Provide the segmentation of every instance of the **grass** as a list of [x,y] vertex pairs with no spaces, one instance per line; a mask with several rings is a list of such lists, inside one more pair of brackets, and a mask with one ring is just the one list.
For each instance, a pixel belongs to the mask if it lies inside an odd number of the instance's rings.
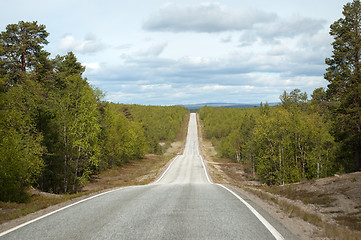
[[299,200],[303,202],[305,204],[312,204],[321,206],[325,207],[329,207],[333,205],[332,204],[336,199],[331,196],[330,194],[326,193],[314,192],[301,189],[297,189],[292,187],[292,185],[288,185],[286,186],[262,186],[263,190],[270,192],[274,194],[280,195],[292,200]]
[[131,161],[128,163],[122,166],[107,170],[97,175],[92,176],[89,183],[85,185],[82,192],[79,192],[75,194],[33,194],[27,203],[0,202],[0,224],[26,215],[66,201],[111,188],[135,185],[143,185],[148,184],[156,180],[169,161],[169,160],[182,151],[186,138],[188,126],[189,114],[184,119],[179,133],[176,139],[176,142],[170,145],[163,155],[159,155],[149,154],[145,155],[143,159]]
[[317,215],[310,213],[295,205],[286,200],[280,199],[276,197],[272,194],[257,189],[244,186],[239,186],[243,189],[255,195],[264,200],[269,201],[275,203],[280,206],[280,209],[284,212],[291,218],[295,217],[299,217],[304,220],[317,226],[319,226],[322,221],[322,219]]
[[139,160],[135,160],[128,163],[122,166],[107,170],[93,177],[91,182],[85,186],[83,190],[92,192],[117,187],[121,187],[133,185],[143,185],[148,184],[155,180],[159,174],[161,170],[169,161],[173,156],[163,156],[151,154],[147,154],[143,159]]
[[78,194],[67,195],[69,194],[58,195],[55,197],[48,197],[40,195],[34,195],[30,197],[30,201],[26,203],[0,202],[0,224],[13,219],[41,210],[53,205],[73,199],[85,194],[83,193],[76,193]]
[[347,228],[333,224],[328,223],[324,223],[323,222],[322,227],[324,230],[321,234],[320,232],[320,237],[327,237],[331,239],[354,240],[357,239],[361,239],[361,233],[358,231],[357,231]]
[[[302,201],[305,204],[313,204],[325,207],[327,206],[331,206],[335,199],[330,194],[324,193],[313,192],[292,188],[292,186],[267,186],[263,185],[259,187],[251,187],[243,185],[242,182],[238,180],[238,184],[233,184],[239,187],[266,201],[275,203],[289,218],[298,217],[320,228],[321,230],[318,237],[326,237],[332,239],[352,240],[357,239],[361,239],[361,212],[358,214],[335,218],[337,224],[324,221],[319,215],[309,212],[296,205],[290,201],[285,200],[276,196],[278,195],[293,201],[298,200]],[[227,171],[222,170],[230,177],[236,174],[228,169]]]
[[[280,208],[289,218],[298,217],[318,227],[322,230],[318,235],[321,237],[326,237],[332,239],[352,240],[357,239],[361,239],[360,224],[361,226],[361,218],[355,216],[351,216],[347,218],[342,218],[336,219],[339,224],[335,224],[323,221],[319,215],[306,211],[292,203],[292,202],[277,198],[272,194],[259,189],[252,188],[242,185],[241,188],[255,195],[261,199],[277,204]],[[344,225],[347,224],[347,227]]]
[[341,225],[345,225],[349,226],[350,229],[358,231],[361,231],[361,218],[360,213],[358,214],[351,214],[343,216],[335,217],[335,220]]

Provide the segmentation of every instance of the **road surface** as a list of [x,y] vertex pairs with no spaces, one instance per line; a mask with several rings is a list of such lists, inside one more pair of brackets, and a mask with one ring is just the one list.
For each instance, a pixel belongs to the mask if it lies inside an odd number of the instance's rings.
[[12,230],[0,234],[0,239],[124,239],[248,239],[283,239],[282,235],[267,221],[251,207],[247,207],[248,203],[221,186],[210,182],[206,173],[203,162],[198,150],[197,122],[195,114],[191,114],[185,150],[184,154],[175,158],[168,169],[158,181],[152,184],[144,186],[136,186],[117,189],[91,198],[43,217]]

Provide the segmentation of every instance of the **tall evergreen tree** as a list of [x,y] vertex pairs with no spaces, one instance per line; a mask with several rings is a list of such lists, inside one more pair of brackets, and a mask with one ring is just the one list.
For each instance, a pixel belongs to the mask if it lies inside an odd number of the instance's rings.
[[45,29],[45,25],[38,25],[36,21],[30,22],[19,21],[18,24],[9,24],[4,32],[1,33],[0,38],[0,65],[3,74],[8,74],[7,85],[12,86],[20,82],[24,78],[24,73],[33,71],[39,63],[39,59],[50,54],[43,50],[43,48],[48,42],[46,39],[49,35]]
[[42,50],[44,44],[47,44],[46,38],[48,34],[45,30],[45,26],[39,25],[35,22],[31,23],[22,21],[17,24],[8,25],[5,31],[0,33],[0,145],[0,200],[22,201],[26,198],[25,190],[39,176],[44,165],[43,163],[42,156],[44,149],[41,144],[42,140],[42,135],[37,128],[37,122],[34,116],[37,115],[37,110],[41,93],[41,85],[31,77],[35,75],[36,69],[41,70],[40,62],[45,63],[48,53]]
[[[344,147],[343,151],[348,152],[354,156],[354,169],[359,171],[361,164],[360,154],[361,150],[361,67],[360,63],[361,53],[361,4],[359,0],[354,1],[345,5],[343,12],[344,17],[339,19],[331,25],[330,35],[334,37],[333,48],[333,54],[331,58],[327,58],[325,62],[329,65],[325,77],[329,82],[327,93],[328,98],[338,103],[333,110],[335,121],[335,135],[338,141],[342,142]],[[350,161],[348,161],[348,167],[350,168]]]

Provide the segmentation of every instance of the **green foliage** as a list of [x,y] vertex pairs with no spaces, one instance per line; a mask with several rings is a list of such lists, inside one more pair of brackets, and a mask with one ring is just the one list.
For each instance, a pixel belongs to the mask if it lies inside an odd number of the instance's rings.
[[39,128],[44,134],[44,144],[47,148],[47,153],[44,157],[46,164],[46,168],[39,183],[43,190],[58,192],[76,192],[99,164],[99,151],[100,147],[98,139],[101,131],[99,120],[98,101],[94,91],[87,82],[81,75],[84,69],[77,60],[73,53],[68,53],[66,56],[57,58],[54,70],[55,74],[50,76],[54,78],[52,86],[44,86],[45,91],[47,92],[40,113],[42,117],[37,118]]
[[11,201],[26,201],[26,190],[29,185],[35,182],[40,175],[44,165],[42,157],[45,149],[42,145],[43,134],[38,131],[36,117],[42,94],[42,86],[38,82],[31,79],[34,74],[35,69],[40,65],[41,58],[48,56],[46,52],[42,50],[44,44],[47,44],[46,38],[48,34],[43,25],[38,26],[36,22],[31,23],[22,21],[17,24],[8,25],[6,31],[0,34],[0,112],[0,183],[0,200]]
[[236,161],[240,161],[242,157],[241,154],[245,154],[246,145],[251,137],[255,122],[255,116],[259,114],[259,109],[244,109],[220,108],[204,107],[199,110],[200,117],[203,121],[205,128],[205,133],[207,138],[212,139],[212,143],[217,146],[217,149],[222,157],[230,158]]
[[109,103],[104,107],[103,132],[103,150],[102,148],[103,159],[106,159],[106,161],[102,163],[106,165],[101,168],[106,168],[111,167],[114,165],[118,166],[131,160],[141,158],[145,152],[145,139],[143,130],[140,124],[136,122],[130,121],[125,117],[119,105],[111,103]]
[[[339,142],[342,142],[342,151],[338,157],[344,159],[345,166],[348,171],[353,170],[360,170],[361,166],[361,81],[361,36],[360,32],[361,26],[361,2],[357,0],[352,1],[354,2],[345,4],[343,14],[345,18],[341,18],[332,24],[330,34],[334,37],[333,48],[333,54],[331,58],[327,58],[326,62],[329,66],[325,75],[325,79],[329,81],[327,92],[328,99],[334,103],[331,109],[333,113],[334,123],[334,135]],[[353,154],[354,160],[351,160]]]
[[44,149],[41,145],[42,135],[37,133],[30,111],[33,106],[31,95],[32,87],[29,82],[24,82],[23,86],[18,86],[14,87],[5,93],[0,93],[0,157],[0,200],[5,201],[25,201],[27,197],[25,191],[29,185],[33,183],[40,175],[44,164],[41,157]]
[[256,109],[233,109],[204,107],[200,111],[200,116],[204,123],[206,136],[212,140],[221,156],[244,162],[259,176],[260,180],[268,184],[280,184],[294,182],[304,179],[311,179],[317,177],[317,165],[320,170],[319,176],[324,177],[333,173],[337,168],[334,157],[336,145],[330,133],[330,125],[323,116],[314,111],[305,94],[296,89],[290,93],[285,92],[281,97],[283,106],[270,107],[266,104]]
[[17,24],[9,24],[4,32],[1,33],[0,38],[0,65],[2,69],[2,73],[8,75],[7,82],[8,87],[20,82],[25,72],[31,72],[39,64],[39,60],[43,55],[48,56],[49,54],[43,50],[43,45],[45,45],[49,42],[46,39],[49,34],[46,31],[44,25],[38,25],[37,22],[25,22],[21,21]]
[[91,175],[107,168],[126,163],[131,160],[140,159],[147,152],[162,152],[160,142],[173,141],[176,137],[187,109],[179,107],[157,107],[131,106],[102,102],[103,93],[98,89],[93,89],[82,75],[85,69],[77,60],[76,56],[71,52],[64,56],[58,56],[54,59],[49,58],[50,54],[43,50],[44,45],[49,42],[45,39],[48,35],[44,25],[39,25],[35,22],[21,22],[17,24],[11,24],[0,35],[0,186],[0,201],[25,201],[27,197],[26,190],[31,185],[37,186],[43,190],[57,193],[62,192],[76,192],[88,181]]
[[173,106],[169,107],[163,106],[152,106],[130,105],[121,105],[122,110],[126,117],[140,123],[143,127],[146,140],[146,151],[149,152],[159,154],[163,151],[161,144],[166,145],[171,142],[175,140],[179,131],[182,121],[183,123],[184,115],[188,113],[188,111],[186,108],[179,106]]

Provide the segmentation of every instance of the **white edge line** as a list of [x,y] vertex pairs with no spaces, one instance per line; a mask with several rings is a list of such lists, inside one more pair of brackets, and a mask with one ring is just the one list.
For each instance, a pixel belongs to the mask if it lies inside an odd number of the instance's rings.
[[[73,206],[89,200],[118,190],[123,189],[134,187],[138,187],[140,186],[137,185],[133,186],[123,187],[111,190],[92,196],[82,200],[76,202],[56,210],[46,214],[19,225],[0,233],[0,237],[4,236],[9,233],[21,228],[32,223],[42,219],[56,213],[66,209]],[[155,184],[159,182],[164,176],[174,162],[179,156],[180,155],[176,156],[168,167],[157,181],[151,184]]]
[[137,184],[136,186],[132,186],[122,187],[107,191],[81,200],[66,206],[36,218],[24,223],[12,228],[0,233],[0,237],[1,237],[9,233],[25,226],[42,219],[56,213],[73,206],[89,200],[100,196],[103,195],[119,190],[126,189],[126,188],[139,187]]
[[200,156],[204,171],[205,171],[206,177],[209,183],[212,184],[214,183],[210,180],[205,164],[204,165],[204,160],[202,156],[203,155],[198,155]]
[[180,155],[179,155],[175,157],[170,164],[167,169],[166,169],[158,180],[150,184],[157,184],[164,176],[170,168],[171,166]]
[[[1,237],[7,234],[25,226],[42,219],[46,217],[61,211],[73,206],[92,199],[118,190],[123,189],[134,187],[140,187],[138,186],[131,186],[127,187],[124,187],[115,189],[98,194],[79,201],[56,210],[24,223],[19,225],[15,227],[0,233],[0,237]],[[227,190],[240,200],[241,202],[247,206],[250,210],[263,224],[271,233],[277,240],[284,240],[283,236],[260,214],[249,204],[243,199],[231,190],[228,188],[220,184],[215,184],[222,187]],[[155,184],[157,183],[162,179],[176,159],[180,156],[178,155],[173,159],[171,163],[158,180],[151,184]],[[199,154],[208,182],[211,184],[213,184],[208,175],[204,162],[203,157]]]
[[[277,240],[284,240],[284,238],[268,221],[259,213],[248,203],[242,198],[231,190],[225,186],[221,184],[215,184],[222,187],[227,190],[240,200],[251,212],[255,215],[270,232],[275,238]],[[199,155],[202,161],[203,166],[207,179],[209,183],[213,184],[213,182],[211,182],[206,169],[203,158],[201,155]]]
[[284,240],[284,238],[269,222],[260,214],[248,203],[242,198],[231,190],[225,186],[221,184],[217,184],[217,185],[222,187],[227,190],[240,200],[243,204],[247,206],[249,209],[262,223],[271,233],[275,238],[277,240]]

